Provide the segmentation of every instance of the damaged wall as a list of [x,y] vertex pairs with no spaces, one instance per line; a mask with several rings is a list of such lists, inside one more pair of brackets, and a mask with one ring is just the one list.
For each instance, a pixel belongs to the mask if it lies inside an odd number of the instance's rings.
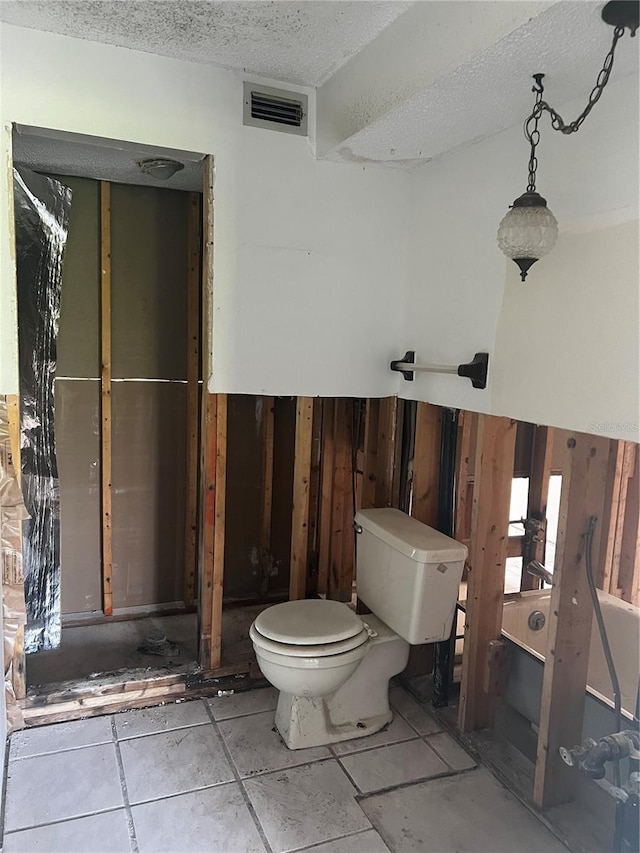
[[[111,188],[112,470],[113,601],[115,609],[182,602],[184,593],[184,503],[186,491],[186,350],[187,194],[170,190],[112,184]],[[61,504],[62,612],[71,614],[102,609],[101,548],[100,389],[100,183],[94,180],[64,177],[73,194],[63,277],[58,364],[56,375],[56,428]]]
[[[221,70],[86,41],[2,25],[0,96],[2,125],[14,122],[215,155],[215,327],[213,336],[214,376],[208,388],[217,392],[383,396],[394,392],[397,378],[388,370],[388,362],[397,349],[401,309],[400,300],[406,276],[407,218],[406,192],[410,178],[406,174],[360,165],[338,165],[314,160],[311,139],[242,126],[242,80]],[[0,254],[3,264],[0,312],[4,326],[0,388],[11,391],[16,382],[9,220],[6,207],[7,175],[0,170]],[[4,131],[2,158],[6,162],[9,140]],[[310,117],[313,126],[313,96],[311,92]]]

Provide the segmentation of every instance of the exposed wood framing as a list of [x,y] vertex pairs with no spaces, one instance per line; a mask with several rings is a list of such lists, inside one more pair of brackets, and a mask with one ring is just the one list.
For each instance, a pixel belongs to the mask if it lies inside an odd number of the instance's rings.
[[341,398],[335,401],[334,418],[334,462],[330,562],[327,596],[331,599],[347,602],[351,600],[354,574],[354,532],[352,450],[352,438],[353,400]]
[[433,527],[437,527],[438,515],[438,496],[440,465],[440,451],[442,416],[440,407],[421,402],[417,404],[415,432],[415,445],[413,461],[413,489],[411,514],[420,521]]
[[[411,515],[423,523],[436,528],[438,523],[438,511],[440,464],[440,451],[442,420],[442,408],[426,403],[419,402],[416,407],[415,440],[412,470],[412,494]],[[408,663],[405,672],[408,678],[427,674],[433,671],[434,644],[424,644],[411,647]]]
[[113,615],[112,570],[112,425],[111,402],[111,214],[110,183],[101,180],[100,187],[101,214],[100,219],[101,270],[101,311],[100,316],[101,338],[101,421],[102,545],[102,589],[103,611],[106,616]]
[[[16,699],[21,701],[26,695],[26,657],[24,649],[25,625],[20,625],[17,629],[11,662],[12,666],[12,685]],[[9,433],[12,457],[17,481],[21,483],[20,432],[20,411],[18,395],[6,395],[6,401]],[[20,541],[22,544],[22,521],[18,522]],[[9,661],[5,661],[6,666]]]
[[549,486],[552,464],[554,432],[552,428],[536,426],[533,441],[527,512],[529,518],[537,519],[545,524],[544,528],[533,537],[522,537],[521,541],[523,546],[523,564],[521,584],[521,590],[530,590],[539,588],[540,580],[527,572],[526,568],[530,561],[535,560],[544,564],[544,560],[546,536],[546,518]]
[[471,462],[472,441],[477,427],[477,417],[473,412],[461,411],[459,415],[458,462],[456,479],[454,531],[456,539],[468,545],[471,533],[471,512],[473,496],[473,486],[470,468]]
[[[538,807],[543,808],[571,800],[577,780],[575,772],[564,763],[559,754],[559,746],[573,746],[581,742],[592,622],[592,608],[585,567],[585,536],[591,515],[602,521],[609,448],[608,439],[582,434],[557,431],[557,441],[563,443],[562,483],[553,588],[551,593],[534,789],[534,801]],[[594,562],[598,554],[601,532],[596,524],[592,551]]]
[[379,411],[378,424],[376,485],[375,496],[375,507],[393,506],[394,478],[396,463],[395,447],[396,439],[397,413],[398,401],[396,397],[388,397],[379,400]]
[[611,590],[613,594],[636,606],[640,606],[640,466],[638,458],[638,447],[626,442],[631,448],[629,455],[633,457],[632,473],[627,482],[627,492],[624,517],[622,521],[623,528],[622,532],[616,588]]
[[635,551],[630,555],[629,546],[634,537],[629,528],[635,526],[637,532],[637,500],[634,501],[634,490],[631,486],[636,468],[637,446],[630,442],[620,441],[616,443],[615,460],[609,454],[609,465],[614,465],[614,481],[612,485],[610,470],[607,479],[607,498],[610,484],[611,494],[609,516],[606,522],[606,540],[604,535],[600,551],[605,550],[603,572],[604,577],[600,578],[602,588],[614,595],[619,596],[622,590],[621,575],[625,575],[630,557],[636,557]]
[[479,415],[475,467],[471,541],[466,609],[465,636],[458,724],[460,729],[465,732],[488,726],[491,716],[491,697],[484,691],[485,675],[491,641],[500,639],[501,631],[504,583],[511,485],[513,473],[516,431],[516,422],[507,418]]
[[362,509],[375,507],[376,503],[376,486],[378,471],[378,462],[377,457],[380,403],[379,399],[370,399],[366,400],[365,417],[364,442],[363,477],[361,504]]
[[296,408],[296,419],[292,523],[289,600],[304,599],[306,591],[308,544],[309,495],[310,488],[313,417],[313,397],[298,397]]
[[262,678],[257,666],[244,663],[220,667],[214,670],[195,673],[192,666],[178,668],[169,674],[164,671],[147,674],[141,679],[140,672],[133,671],[128,679],[119,674],[98,679],[63,682],[47,688],[38,688],[31,691],[30,696],[20,702],[26,725],[29,727],[112,713],[128,709],[145,707],[169,701],[216,695],[219,689],[225,687],[225,679],[233,680],[231,685],[237,691]]
[[213,574],[215,539],[216,456],[216,440],[217,396],[205,392],[203,397],[201,435],[201,491],[199,537],[199,650],[199,660],[202,666],[209,666],[212,652],[213,608]]
[[[628,457],[626,453],[626,443],[622,441],[610,441],[607,474],[607,480],[605,488],[604,515],[602,525],[603,532],[597,569],[596,580],[598,588],[610,592],[612,572],[615,551],[619,552],[619,532],[620,504],[622,499],[622,516],[624,516],[627,486],[629,477],[628,462]],[[626,476],[622,475],[626,467]]]
[[199,342],[200,310],[200,267],[201,235],[200,194],[191,192],[188,203],[188,238],[187,317],[187,413],[186,481],[184,560],[184,598],[186,607],[193,605],[196,593],[198,474],[198,452],[199,430],[198,422],[199,406],[199,367],[200,363]]
[[318,593],[327,594],[331,555],[331,543],[334,454],[335,399],[324,399],[322,407],[321,469],[318,553]]
[[307,558],[307,594],[314,594],[318,592],[318,547],[319,521],[321,497],[321,460],[322,438],[322,411],[323,401],[319,398],[313,398],[311,465],[310,474]]
[[217,397],[216,426],[215,501],[214,536],[212,614],[212,626],[210,668],[215,670],[221,666],[222,651],[221,646],[225,542],[226,488],[227,448],[227,395],[220,393]]
[[227,399],[225,394],[208,394],[207,387],[212,369],[212,353],[214,224],[213,187],[214,173],[213,158],[209,155],[203,161],[202,333],[201,358],[204,389],[201,409],[200,512],[198,558],[199,593],[198,599],[200,628],[199,647],[199,662],[205,669],[219,669],[221,658],[222,605],[223,595],[225,534],[227,423]]
[[262,576],[260,585],[262,594],[267,595],[272,564],[271,551],[271,536],[273,493],[274,428],[275,399],[271,396],[263,396],[262,401],[262,501],[260,531],[260,564]]

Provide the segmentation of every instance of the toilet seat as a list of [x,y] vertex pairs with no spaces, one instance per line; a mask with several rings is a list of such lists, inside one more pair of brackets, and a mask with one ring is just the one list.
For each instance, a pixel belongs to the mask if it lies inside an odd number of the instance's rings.
[[252,625],[249,632],[251,640],[263,650],[278,654],[285,654],[294,657],[323,657],[336,655],[351,651],[359,647],[368,641],[369,635],[366,627],[361,623],[361,631],[353,637],[333,643],[318,642],[314,644],[304,645],[277,642],[265,637]]
[[268,608],[258,615],[253,625],[258,634],[267,639],[276,643],[294,646],[312,646],[317,647],[352,640],[360,635],[364,627],[362,619],[343,603],[335,601],[319,599],[307,599],[281,603]]

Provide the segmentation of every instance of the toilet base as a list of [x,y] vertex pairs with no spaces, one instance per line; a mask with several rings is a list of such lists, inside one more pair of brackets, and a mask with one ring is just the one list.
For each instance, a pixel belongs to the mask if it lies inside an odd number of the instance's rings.
[[327,703],[324,698],[309,698],[294,696],[280,692],[275,717],[275,724],[287,747],[292,750],[326,745],[356,738],[365,737],[379,731],[392,720],[393,715],[388,706],[386,712],[350,723],[336,725],[332,723]]

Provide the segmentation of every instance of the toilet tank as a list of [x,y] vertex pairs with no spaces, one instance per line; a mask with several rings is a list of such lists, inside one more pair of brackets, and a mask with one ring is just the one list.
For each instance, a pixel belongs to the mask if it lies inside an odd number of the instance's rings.
[[451,631],[467,547],[396,509],[382,508],[359,511],[356,516],[357,544],[356,586],[358,598],[364,602],[370,610],[405,640],[414,645],[448,639]]

